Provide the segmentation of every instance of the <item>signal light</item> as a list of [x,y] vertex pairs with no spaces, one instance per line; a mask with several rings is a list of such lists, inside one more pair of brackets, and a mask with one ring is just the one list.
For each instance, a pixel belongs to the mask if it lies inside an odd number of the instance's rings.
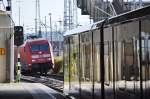
[[19,46],[23,44],[24,38],[23,27],[21,26],[14,26],[14,44],[17,46]]

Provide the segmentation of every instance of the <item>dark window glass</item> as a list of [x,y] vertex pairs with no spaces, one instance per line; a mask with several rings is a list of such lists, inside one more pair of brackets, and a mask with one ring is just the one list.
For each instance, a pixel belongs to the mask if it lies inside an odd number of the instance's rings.
[[49,47],[48,44],[37,44],[35,45],[31,45],[31,50],[34,51],[47,51]]
[[48,44],[43,44],[45,45],[40,45],[40,50],[43,51],[47,51],[49,47]]
[[39,46],[37,45],[31,45],[31,50],[34,51],[38,51],[39,50]]

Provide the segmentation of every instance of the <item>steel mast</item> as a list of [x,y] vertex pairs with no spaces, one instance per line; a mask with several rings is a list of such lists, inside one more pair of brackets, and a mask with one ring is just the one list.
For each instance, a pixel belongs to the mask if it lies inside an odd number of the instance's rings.
[[41,22],[40,9],[40,0],[36,0],[36,4],[35,13],[35,33],[36,33],[38,37],[42,37],[41,30]]
[[64,31],[72,29],[76,27],[77,25],[77,1],[75,0],[64,0]]

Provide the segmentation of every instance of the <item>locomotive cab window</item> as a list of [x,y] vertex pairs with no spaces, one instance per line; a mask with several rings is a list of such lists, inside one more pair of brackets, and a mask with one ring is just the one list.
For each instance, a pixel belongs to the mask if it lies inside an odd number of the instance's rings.
[[40,50],[43,51],[47,51],[49,48],[48,44],[41,44],[39,47]]
[[31,44],[33,45],[29,45],[31,46],[31,50],[34,51],[40,51],[38,50],[43,51],[47,51],[49,48],[48,44]]

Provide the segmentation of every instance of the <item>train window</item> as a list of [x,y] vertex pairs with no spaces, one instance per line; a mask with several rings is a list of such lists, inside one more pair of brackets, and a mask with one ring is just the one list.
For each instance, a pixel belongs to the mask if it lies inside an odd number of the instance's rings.
[[[70,86],[71,90],[78,89],[79,89],[79,71],[78,73],[79,69],[79,44],[78,35],[73,35],[70,39],[70,61],[69,59],[70,63],[69,65],[70,71],[69,70],[70,76]],[[77,92],[80,90],[76,90]]]
[[31,50],[34,51],[47,51],[49,49],[49,45],[47,44],[31,44],[33,45],[29,45],[31,46]]
[[42,51],[47,51],[49,49],[49,45],[47,44],[42,44],[39,46],[41,52]]
[[110,68],[111,62],[110,64],[111,60],[111,56],[110,55],[111,51],[110,53],[111,49],[111,43],[109,41],[105,41],[104,44],[104,55],[105,69],[105,83],[108,84],[109,84],[110,79],[110,75],[111,71]]
[[82,43],[85,42],[89,42],[90,41],[89,34],[87,31],[86,33],[82,33],[81,38]]
[[[80,40],[81,41],[80,44],[80,70],[81,68],[80,72],[81,86],[81,96],[86,95],[90,96],[87,98],[92,98],[92,88],[93,72],[92,57],[92,45],[91,41],[92,37],[91,34],[93,33],[89,32],[84,32],[86,33],[83,33],[79,36],[81,37]],[[83,91],[83,95],[82,93]],[[85,40],[87,41],[84,41]]]
[[69,49],[69,38],[65,38],[65,40],[64,44],[65,42],[64,47],[64,54],[63,52],[64,56],[64,92],[70,93],[68,92],[69,88],[69,79],[70,81],[69,74],[69,52],[70,54]]
[[104,28],[104,60],[105,74],[105,83],[106,85],[110,85],[112,83],[110,83],[112,80],[113,73],[112,68],[113,68],[112,59],[112,42],[111,44],[112,40],[112,28],[110,27],[106,28]]
[[39,46],[37,45],[31,45],[31,50],[34,51],[38,51],[39,50]]
[[[138,58],[139,60],[138,53],[138,48],[137,44],[139,37],[139,21],[134,21],[132,22],[121,24],[118,25],[113,27],[114,33],[114,54],[113,58],[114,56],[115,78],[116,82],[115,80],[114,84],[115,82],[116,96],[120,90],[127,91],[129,93],[133,92],[134,93],[137,95],[138,93],[139,82],[135,82],[138,80],[139,80],[139,71]],[[130,98],[130,96],[126,96],[126,98]]]
[[125,44],[124,42],[124,47],[126,57],[127,56],[133,56],[133,45],[130,41],[129,44],[127,41]]
[[100,83],[100,33],[99,32],[101,31],[97,30],[94,30],[93,33],[93,39],[94,37],[93,41],[94,45],[93,46],[93,54],[94,62],[93,60],[94,68],[94,79],[96,84]]
[[[141,39],[142,37],[141,45],[142,49],[141,47],[142,50],[140,54],[142,55],[142,60],[139,61],[141,61],[141,65],[142,71],[141,69],[143,84],[143,91],[144,89],[143,93],[144,97],[148,97],[149,97],[150,93],[149,94],[150,86],[149,82],[150,78],[150,21],[149,19],[145,19],[141,21]],[[148,98],[144,98],[146,99]]]
[[98,43],[94,43],[94,49],[93,49],[94,51],[93,55],[94,53],[93,57],[94,55],[94,63],[93,61],[94,65],[94,77],[95,83],[99,83],[100,81],[100,44]]

